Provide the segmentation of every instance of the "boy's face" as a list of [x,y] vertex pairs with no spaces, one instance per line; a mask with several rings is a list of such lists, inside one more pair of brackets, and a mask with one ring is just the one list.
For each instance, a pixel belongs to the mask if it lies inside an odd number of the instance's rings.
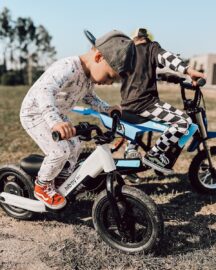
[[102,85],[104,84],[111,85],[115,80],[119,79],[119,75],[112,69],[99,51],[95,51],[95,52],[93,55],[93,61],[91,65],[90,73],[90,77],[92,81],[96,84]]

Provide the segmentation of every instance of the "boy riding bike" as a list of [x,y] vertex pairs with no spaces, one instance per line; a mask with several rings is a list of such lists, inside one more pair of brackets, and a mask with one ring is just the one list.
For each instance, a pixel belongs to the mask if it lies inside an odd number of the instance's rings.
[[156,42],[152,42],[148,37],[147,29],[139,28],[133,38],[136,46],[137,61],[134,73],[122,80],[121,95],[122,99],[121,104],[123,110],[126,110],[132,113],[141,115],[143,117],[157,122],[161,122],[169,126],[156,142],[156,144],[143,158],[143,163],[161,172],[170,173],[172,172],[172,162],[166,154],[168,149],[178,142],[178,141],[187,131],[192,121],[188,115],[167,103],[160,100],[158,94],[156,80],[156,68],[168,67],[172,70],[177,71],[190,76],[194,85],[196,84],[196,79],[200,78],[204,78],[204,74],[194,70],[185,64],[184,61],[175,55],[161,48],[161,46]]
[[[68,57],[55,62],[49,67],[30,89],[24,99],[21,107],[20,118],[22,125],[26,131],[38,145],[44,153],[45,157],[35,182],[35,187],[34,194],[36,198],[44,202],[44,204],[53,209],[59,209],[65,206],[66,200],[62,195],[56,192],[54,185],[54,180],[63,168],[66,162],[70,161],[70,170],[72,171],[79,155],[80,145],[79,139],[76,137],[76,130],[68,119],[66,115],[78,101],[82,100],[86,103],[91,105],[96,110],[110,113],[116,106],[111,107],[96,96],[92,89],[94,84],[111,84],[116,80],[133,72],[136,58],[134,42],[122,32],[114,30],[108,33],[97,40],[93,40],[91,34],[86,31],[87,38],[93,43],[93,48],[88,52],[80,56]],[[63,140],[55,143],[52,138],[52,131],[59,131]]]

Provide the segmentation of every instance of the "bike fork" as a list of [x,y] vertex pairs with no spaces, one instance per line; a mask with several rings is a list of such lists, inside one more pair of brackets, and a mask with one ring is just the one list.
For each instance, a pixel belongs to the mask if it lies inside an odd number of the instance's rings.
[[[114,172],[107,174],[106,184],[107,196],[110,203],[113,215],[116,222],[117,227],[120,234],[124,237],[126,236],[125,233],[125,225],[121,216],[118,204],[116,200],[116,195],[118,194],[118,190],[115,190],[117,189],[113,187],[113,184],[114,180],[117,176],[115,172]],[[124,182],[121,178],[117,179],[117,181],[120,189],[123,186]],[[119,190],[119,194],[120,196],[120,192]]]
[[203,121],[202,112],[200,111],[195,114],[196,118],[199,128],[200,133],[203,140],[203,146],[205,151],[207,155],[207,159],[208,159],[210,171],[212,172],[214,168],[213,169],[213,164],[212,162],[210,149],[207,143],[207,137],[208,139],[206,128]]

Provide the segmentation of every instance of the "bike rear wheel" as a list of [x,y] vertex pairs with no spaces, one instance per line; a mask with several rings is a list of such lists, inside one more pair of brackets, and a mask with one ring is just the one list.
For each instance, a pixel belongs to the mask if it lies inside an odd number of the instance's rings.
[[[34,186],[29,175],[26,174],[20,167],[13,165],[7,165],[0,167],[0,192],[6,192],[20,196],[32,199],[34,199],[33,190],[34,190]],[[19,219],[27,220],[32,218],[33,216],[33,212],[23,209],[7,204],[1,203],[1,205],[4,210],[8,215],[13,217]]]
[[123,251],[132,253],[137,252],[148,252],[153,250],[153,248],[157,246],[163,234],[163,222],[161,214],[153,200],[144,193],[136,188],[124,185],[122,188],[122,196],[116,198],[121,217],[127,225],[127,233],[123,235],[119,232],[106,191],[101,192],[95,202],[93,208],[93,221],[95,228],[104,241],[112,247]]

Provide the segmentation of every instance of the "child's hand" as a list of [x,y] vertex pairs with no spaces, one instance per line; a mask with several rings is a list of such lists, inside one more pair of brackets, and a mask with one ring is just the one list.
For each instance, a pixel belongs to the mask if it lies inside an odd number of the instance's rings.
[[186,72],[186,74],[190,76],[192,80],[192,83],[195,87],[197,84],[197,79],[201,78],[206,79],[206,75],[205,77],[204,73],[197,71],[189,67]]
[[121,111],[120,112],[122,115],[122,109],[120,105],[113,105],[115,106],[111,106],[108,111],[108,114],[111,115],[111,113],[115,110]]
[[60,122],[53,126],[52,131],[57,131],[61,134],[61,138],[64,139],[70,139],[70,138],[75,136],[76,134],[76,130],[70,122]]

